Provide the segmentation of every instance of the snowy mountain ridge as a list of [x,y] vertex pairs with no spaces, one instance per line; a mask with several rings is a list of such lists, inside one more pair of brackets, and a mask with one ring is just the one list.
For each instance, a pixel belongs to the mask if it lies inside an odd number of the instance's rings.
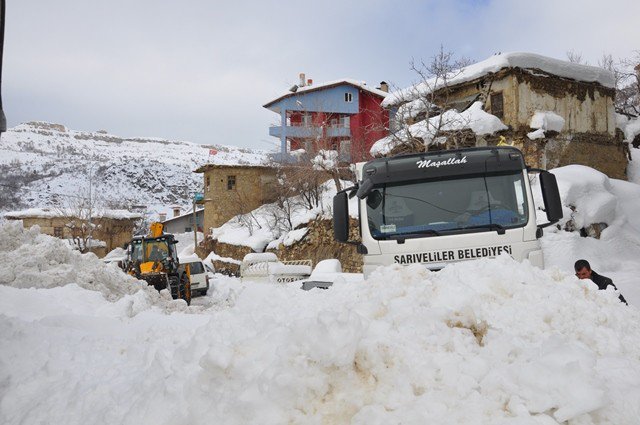
[[[262,150],[220,145],[200,145],[190,142],[169,140],[158,138],[128,138],[114,135],[102,130],[95,132],[74,131],[63,125],[43,122],[30,122],[8,129],[0,141],[0,211],[7,211],[30,207],[42,207],[67,204],[75,199],[87,198],[91,184],[92,195],[98,195],[98,203],[110,208],[130,208],[135,205],[144,205],[152,212],[161,211],[172,205],[189,205],[192,194],[202,187],[202,175],[192,172],[198,167],[206,163],[234,165],[238,164],[257,165],[267,161],[268,153]],[[216,155],[210,155],[210,150],[216,150]]]

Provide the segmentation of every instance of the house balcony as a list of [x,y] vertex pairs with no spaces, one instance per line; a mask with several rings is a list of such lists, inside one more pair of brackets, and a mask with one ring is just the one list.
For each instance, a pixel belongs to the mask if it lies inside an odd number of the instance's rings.
[[[309,138],[315,139],[323,137],[333,138],[336,137],[351,137],[350,129],[347,127],[332,126],[324,128],[326,132],[324,136],[323,135],[323,128],[318,126],[286,126],[285,130],[286,132],[286,137],[291,138],[300,138],[304,139]],[[275,137],[280,138],[282,134],[283,126],[271,126],[269,129],[269,135]]]

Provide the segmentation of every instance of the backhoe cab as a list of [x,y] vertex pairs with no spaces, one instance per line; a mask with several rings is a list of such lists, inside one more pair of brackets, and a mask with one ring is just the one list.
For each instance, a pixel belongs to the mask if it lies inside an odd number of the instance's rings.
[[181,269],[175,246],[177,242],[172,234],[163,234],[163,224],[156,222],[151,224],[149,235],[144,237],[134,237],[129,244],[127,255],[126,269],[129,274],[145,281],[159,291],[169,289],[174,299],[184,299],[189,305],[191,300],[190,279],[190,271],[188,265]]

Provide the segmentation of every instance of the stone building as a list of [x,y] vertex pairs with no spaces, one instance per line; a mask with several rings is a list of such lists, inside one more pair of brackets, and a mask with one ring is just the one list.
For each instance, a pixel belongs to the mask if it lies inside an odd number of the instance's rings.
[[[26,210],[4,213],[4,219],[15,220],[22,220],[24,228],[29,228],[38,224],[41,233],[72,241],[84,240],[88,239],[88,222],[86,218],[80,218],[72,212],[53,208],[34,208]],[[121,247],[131,240],[135,226],[142,217],[140,213],[134,213],[124,210],[102,210],[92,212],[91,222],[94,229],[91,234],[91,251],[100,257],[104,257],[109,252],[117,247]]]
[[[485,111],[499,118],[509,128],[502,133],[510,144],[520,148],[526,155],[528,164],[537,167],[550,168],[570,164],[583,164],[597,169],[615,178],[625,178],[628,149],[616,135],[616,122],[614,106],[615,87],[613,74],[605,69],[572,63],[528,53],[509,53],[492,56],[488,59],[463,68],[444,83],[442,79],[426,81],[391,94],[382,104],[390,110],[392,117],[421,98],[435,109],[454,109],[462,112],[479,100]],[[538,116],[557,116],[561,125],[549,126],[535,122]],[[478,146],[497,143],[498,137],[472,137],[472,145]],[[418,121],[432,114],[426,107],[409,116],[409,120]],[[445,147],[433,145],[433,150]]]
[[204,231],[208,234],[208,229],[218,227],[240,213],[247,213],[265,203],[273,202],[274,186],[276,182],[276,168],[265,166],[241,165],[220,165],[208,164],[199,168],[194,172],[203,174],[204,184]]

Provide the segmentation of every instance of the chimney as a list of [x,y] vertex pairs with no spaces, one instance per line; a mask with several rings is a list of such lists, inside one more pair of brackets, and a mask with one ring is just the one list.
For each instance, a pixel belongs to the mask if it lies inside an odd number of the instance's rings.
[[313,84],[313,80],[311,79],[307,79],[307,86],[311,86]]
[[388,93],[389,92],[389,88],[388,84],[385,81],[381,81],[383,82],[380,82],[380,86],[379,88],[380,90]]
[[176,207],[171,208],[173,209],[173,217],[177,217],[179,216],[181,212],[181,208],[176,206]]
[[166,218],[167,214],[165,213],[159,213],[159,220],[160,222],[164,222],[165,221],[167,217]]
[[304,73],[300,73],[299,76],[299,87],[304,87],[305,85],[305,75]]

